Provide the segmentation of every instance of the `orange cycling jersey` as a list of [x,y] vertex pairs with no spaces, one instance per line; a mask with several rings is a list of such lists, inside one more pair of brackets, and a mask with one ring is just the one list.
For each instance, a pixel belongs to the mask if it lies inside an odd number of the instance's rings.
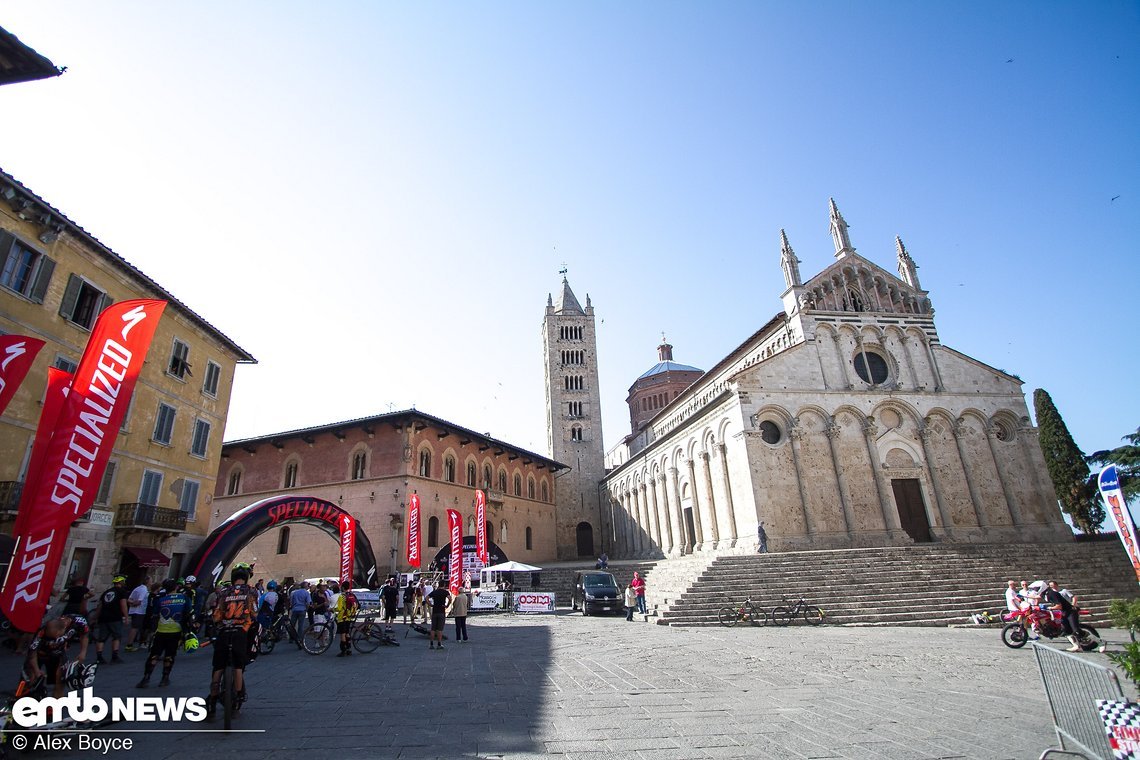
[[246,584],[237,584],[219,593],[217,606],[214,611],[213,619],[218,625],[219,630],[237,630],[248,631],[256,617],[257,591]]

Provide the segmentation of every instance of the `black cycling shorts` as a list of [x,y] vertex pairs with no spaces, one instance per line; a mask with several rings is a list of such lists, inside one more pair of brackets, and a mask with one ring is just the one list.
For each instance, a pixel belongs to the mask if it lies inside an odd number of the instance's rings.
[[212,660],[213,670],[220,670],[231,664],[237,669],[244,669],[249,662],[250,640],[248,632],[244,630],[238,629],[236,630],[226,630],[219,633],[213,644],[214,651]]
[[175,658],[182,640],[182,636],[181,632],[156,632],[153,637],[149,653],[149,657],[160,658]]

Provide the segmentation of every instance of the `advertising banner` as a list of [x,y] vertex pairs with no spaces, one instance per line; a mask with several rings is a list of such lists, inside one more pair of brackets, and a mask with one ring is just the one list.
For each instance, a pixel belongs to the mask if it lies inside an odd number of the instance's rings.
[[1098,478],[1099,489],[1106,505],[1108,513],[1112,518],[1138,581],[1140,583],[1140,549],[1137,545],[1135,529],[1121,489],[1115,465],[1111,465],[1103,469]]
[[542,592],[521,592],[514,595],[514,608],[517,613],[553,613],[555,609],[555,594]]
[[354,556],[356,536],[356,520],[350,515],[346,513],[339,517],[339,526],[341,547],[340,568],[340,581],[342,585],[353,581]]
[[1096,700],[1096,704],[1107,735],[1109,745],[1115,760],[1140,760],[1140,704],[1132,702],[1115,700]]
[[420,534],[421,520],[421,512],[419,496],[413,493],[409,498],[406,554],[409,566],[416,568],[421,567],[421,538]]
[[469,609],[473,611],[494,611],[505,610],[505,596],[503,592],[493,591],[480,591],[473,594],[470,602]]
[[154,300],[132,300],[114,304],[103,311],[95,324],[48,445],[42,470],[37,482],[27,482],[25,487],[33,489],[29,503],[30,511],[23,534],[19,536],[5,586],[0,595],[0,609],[17,629],[34,632],[41,622],[72,522],[87,513],[94,501],[146,355],[166,302]]
[[25,486],[21,494],[17,516],[12,535],[18,537],[25,534],[32,511],[31,502],[35,492],[33,485],[39,482],[52,434],[66,400],[72,378],[71,374],[63,370],[53,367],[48,369],[47,388],[24,480]]
[[476,554],[484,566],[488,563],[488,546],[486,528],[486,498],[483,490],[477,489],[475,494],[476,510],[475,521],[476,519]]
[[4,411],[31,367],[36,355],[45,344],[43,340],[17,335],[0,335],[0,414]]
[[448,568],[448,586],[452,595],[456,595],[461,587],[461,580],[463,571],[462,564],[463,542],[461,516],[459,512],[448,508],[447,513],[448,527],[450,539],[450,550]]

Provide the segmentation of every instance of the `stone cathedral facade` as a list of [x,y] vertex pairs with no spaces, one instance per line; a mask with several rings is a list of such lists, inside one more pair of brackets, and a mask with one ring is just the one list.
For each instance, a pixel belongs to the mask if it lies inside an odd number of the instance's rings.
[[[835,261],[809,280],[802,280],[797,256],[783,231],[779,261],[784,277],[783,309],[710,370],[670,397],[646,422],[641,408],[629,410],[636,429],[601,460],[592,307],[581,310],[566,283],[558,302],[548,302],[545,327],[551,458],[569,465],[576,478],[559,478],[559,545],[570,548],[570,532],[584,522],[608,534],[602,546],[615,556],[648,557],[755,546],[758,523],[764,522],[771,551],[945,542],[1064,540],[1072,534],[1061,517],[1019,379],[940,343],[929,293],[921,288],[914,260],[896,237],[897,276],[855,252],[844,220],[833,200],[829,209]],[[557,362],[566,350],[581,350],[583,389],[565,385],[572,365]],[[567,339],[562,325],[589,327]],[[604,505],[589,501],[600,482]]]

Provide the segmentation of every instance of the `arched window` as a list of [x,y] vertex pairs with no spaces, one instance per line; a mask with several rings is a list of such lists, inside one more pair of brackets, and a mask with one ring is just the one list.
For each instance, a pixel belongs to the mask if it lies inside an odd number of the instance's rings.
[[470,487],[476,487],[477,481],[476,466],[474,462],[469,462],[467,466],[467,485]]
[[242,476],[242,471],[239,465],[233,469],[230,474],[227,486],[227,495],[235,495],[240,493]]
[[532,550],[532,539],[533,535],[531,526],[527,526],[525,530],[525,550]]
[[486,535],[489,540],[493,540],[494,534],[494,529],[493,525],[491,521],[485,521],[485,529]]
[[577,525],[576,532],[576,536],[577,552],[579,556],[594,556],[594,547],[592,526],[587,522],[582,522]]
[[447,456],[444,461],[444,478],[447,482],[454,483],[456,475],[455,470],[455,461],[453,457]]
[[483,488],[491,488],[493,482],[492,479],[492,472],[490,464],[485,464],[483,470]]
[[522,480],[520,475],[516,473],[514,477],[514,495],[521,497],[522,495]]
[[498,477],[499,485],[499,490],[505,494],[507,491],[507,474],[504,468],[499,473],[499,479]]
[[288,553],[289,540],[290,534],[290,528],[286,526],[281,528],[279,534],[279,539],[276,553],[280,555]]
[[501,521],[499,539],[498,543],[501,545],[505,545],[507,541],[507,522],[505,521]]
[[473,516],[469,516],[467,523],[467,535],[474,535],[475,531],[475,521]]
[[439,519],[434,516],[429,518],[428,522],[427,541],[427,545],[430,547],[437,547],[438,545]]
[[579,441],[583,440],[582,435],[582,430],[581,426],[575,425],[571,427],[571,440],[575,441]]
[[352,464],[352,469],[351,480],[357,480],[364,479],[366,474],[367,458],[365,451],[361,450],[356,452],[353,457]]
[[285,468],[283,488],[293,488],[297,486],[298,465],[296,461],[290,461]]
[[427,448],[420,451],[419,462],[419,475],[422,477],[431,477],[431,452]]
[[535,482],[533,476],[528,476],[527,485],[527,498],[534,500],[535,496]]
[[549,494],[548,483],[544,480],[541,484],[541,500],[544,502],[549,502]]

